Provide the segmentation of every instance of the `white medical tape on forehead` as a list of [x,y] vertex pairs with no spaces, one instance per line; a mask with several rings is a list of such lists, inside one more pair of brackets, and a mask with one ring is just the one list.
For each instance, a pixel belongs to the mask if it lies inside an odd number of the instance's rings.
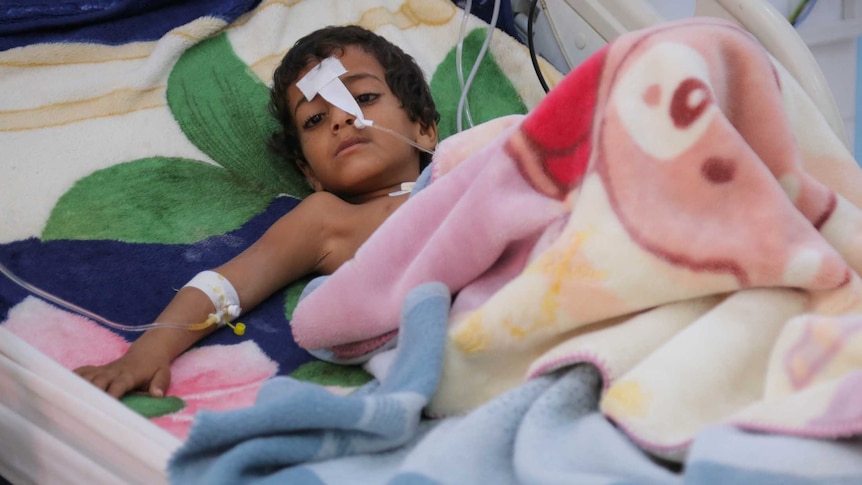
[[297,82],[297,87],[309,102],[318,94],[325,100],[339,109],[356,117],[356,127],[361,129],[365,126],[371,126],[374,122],[365,119],[359,106],[353,96],[338,77],[348,72],[338,58],[331,56],[322,61]]
[[219,325],[225,325],[242,314],[238,294],[230,282],[225,277],[214,271],[204,271],[199,273],[183,287],[193,287],[198,289],[205,293],[211,301],[216,311],[208,316],[216,318]]

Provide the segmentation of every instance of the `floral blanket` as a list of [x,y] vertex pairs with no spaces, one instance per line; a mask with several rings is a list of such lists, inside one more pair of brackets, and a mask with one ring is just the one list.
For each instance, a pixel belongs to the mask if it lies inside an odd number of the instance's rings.
[[[448,0],[323,2],[316,0],[200,0],[179,4],[154,0],[147,2],[91,2],[87,12],[48,3],[27,9],[0,7],[7,22],[0,27],[0,197],[4,222],[0,231],[0,262],[22,279],[83,308],[125,325],[150,324],[178,289],[197,272],[221,264],[256,240],[276,219],[294,207],[310,191],[298,171],[267,152],[266,143],[275,127],[267,109],[271,73],[285,52],[299,37],[328,24],[357,23],[380,33],[412,54],[426,73],[444,120],[440,127],[443,138],[455,131],[455,114],[461,92],[455,68],[456,50],[463,12]],[[294,343],[288,324],[305,279],[280,292],[241,318],[248,328],[243,338],[226,331],[213,334],[176,361],[167,400],[131,394],[123,401],[181,439],[185,438],[197,409],[226,410],[250,405],[265,379],[284,374],[334,387],[352,388],[370,379],[363,371],[321,363]],[[0,322],[39,350],[69,368],[107,362],[119,356],[139,333],[116,330],[45,303],[0,275]],[[525,47],[497,30],[471,90],[470,105],[475,122],[527,111],[544,95],[534,74],[519,67],[530,63]],[[467,25],[462,57],[468,73],[484,40],[487,25],[471,16]]]

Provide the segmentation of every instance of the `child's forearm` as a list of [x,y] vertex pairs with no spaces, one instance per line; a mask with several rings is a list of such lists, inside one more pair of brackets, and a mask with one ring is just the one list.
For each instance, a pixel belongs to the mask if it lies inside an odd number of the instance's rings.
[[[325,213],[332,208],[322,203],[331,202],[328,198],[310,198],[281,218],[254,244],[232,260],[212,270],[226,279],[236,292],[243,310],[249,311],[281,287],[314,270],[316,264],[320,259],[321,248],[325,246],[320,226],[320,213]],[[157,359],[161,362],[170,362],[201,339],[214,331],[218,326],[213,325],[203,330],[197,331],[166,327],[155,328],[146,332],[130,348],[128,353],[143,356],[148,360]],[[203,322],[216,310],[210,298],[201,290],[193,287],[183,287],[158,317],[155,322],[164,323],[195,324]],[[303,237],[297,237],[298,228],[302,229]]]
[[[148,353],[151,357],[166,361],[171,361],[204,337],[210,334],[218,327],[213,325],[203,330],[190,330],[168,327],[162,327],[149,330],[136,340],[129,349],[129,353]],[[161,323],[195,324],[205,321],[214,310],[212,304],[207,296],[195,288],[182,288],[155,321]]]

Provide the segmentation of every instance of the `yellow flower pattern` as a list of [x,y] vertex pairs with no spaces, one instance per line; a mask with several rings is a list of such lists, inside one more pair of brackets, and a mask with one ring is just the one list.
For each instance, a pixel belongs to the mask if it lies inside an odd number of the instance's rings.
[[616,415],[623,415],[631,417],[642,417],[646,415],[651,400],[650,396],[641,386],[639,382],[633,381],[622,381],[612,386],[607,393],[602,403],[602,407],[605,412],[610,412]]
[[[476,353],[488,350],[492,343],[501,344],[516,341],[523,342],[533,337],[541,337],[551,331],[558,332],[565,315],[561,315],[561,301],[567,297],[565,293],[586,283],[592,286],[607,278],[607,273],[592,267],[582,252],[585,244],[591,237],[593,230],[576,231],[571,236],[563,235],[560,240],[567,241],[566,245],[552,247],[524,270],[523,274],[502,290],[478,310],[474,312],[452,331],[452,340],[459,350],[465,353]],[[525,299],[538,298],[539,306],[524,305]],[[537,312],[524,313],[524,308],[538,308]],[[499,341],[493,343],[495,336]]]

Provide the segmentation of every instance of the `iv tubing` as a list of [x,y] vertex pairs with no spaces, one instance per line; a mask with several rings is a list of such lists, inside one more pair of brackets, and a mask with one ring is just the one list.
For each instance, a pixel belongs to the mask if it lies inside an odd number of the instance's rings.
[[396,137],[419,150],[432,155],[434,154],[434,151],[426,148],[420,145],[414,141],[395,131],[375,124],[363,124],[363,128],[368,127],[374,128],[382,131]]
[[[458,42],[456,49],[456,69],[460,88],[463,92],[465,88],[465,82],[463,66],[463,46],[466,35],[466,26],[472,7],[472,0],[467,0],[465,4],[459,31]],[[471,127],[474,125],[469,105],[469,101],[467,101],[464,107],[465,109],[463,114],[466,114],[468,123]],[[456,112],[457,123],[461,122],[462,112]],[[461,127],[459,124],[458,131],[461,132]]]
[[193,330],[202,330],[216,323],[216,319],[207,319],[206,321],[194,324],[184,324],[162,323],[158,322],[140,325],[127,325],[111,321],[101,316],[91,312],[30,284],[13,274],[7,267],[0,263],[0,272],[12,281],[21,287],[49,302],[53,303],[112,328],[128,331],[138,332],[160,327],[166,327]]
[[462,91],[458,106],[457,127],[458,132],[462,131],[463,125],[461,118],[460,113],[464,112],[464,106],[467,99],[467,95],[480,66],[482,60],[488,50],[499,15],[500,5],[500,0],[495,1],[491,20],[489,25],[487,34],[475,61],[472,69],[467,79],[465,87]]

